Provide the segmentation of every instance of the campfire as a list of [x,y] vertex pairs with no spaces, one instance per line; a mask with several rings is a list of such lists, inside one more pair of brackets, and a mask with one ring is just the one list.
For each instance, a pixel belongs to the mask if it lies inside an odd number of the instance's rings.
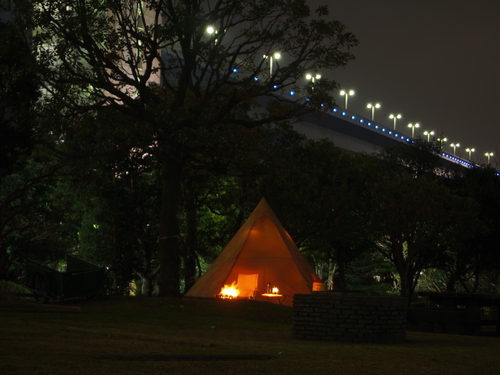
[[221,288],[221,290],[219,294],[220,298],[226,299],[230,299],[237,298],[239,294],[239,291],[236,282],[234,282],[230,285],[223,285],[225,286]]

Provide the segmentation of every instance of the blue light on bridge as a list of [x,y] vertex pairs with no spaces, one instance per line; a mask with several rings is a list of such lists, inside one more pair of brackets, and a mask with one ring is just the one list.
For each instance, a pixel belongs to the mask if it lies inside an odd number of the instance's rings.
[[232,71],[233,73],[237,73],[238,72],[238,68],[233,68]]
[[259,78],[257,77],[252,78],[255,80],[253,81],[259,81]]
[[[415,143],[415,141],[411,138],[401,134],[392,129],[388,128],[374,122],[355,114],[349,113],[344,109],[339,107],[333,107],[331,109],[333,113],[337,113],[343,116],[349,116],[350,120],[356,121],[361,124],[366,124],[366,126],[371,127],[373,126],[374,129],[395,137],[397,139],[407,143]],[[291,91],[291,95],[295,94]],[[309,101],[308,97],[305,101]],[[322,108],[325,104],[321,104]]]
[[458,158],[455,156],[450,155],[446,153],[442,153],[442,156],[447,158],[458,163],[470,168],[474,168],[474,165],[459,158]]
[[277,85],[273,85],[273,89],[278,89],[279,86]]

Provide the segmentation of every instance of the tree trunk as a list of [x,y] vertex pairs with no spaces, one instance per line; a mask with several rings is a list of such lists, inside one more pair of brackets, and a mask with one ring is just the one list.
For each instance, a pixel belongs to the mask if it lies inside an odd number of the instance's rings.
[[158,259],[160,268],[158,281],[159,291],[159,296],[165,297],[180,296],[179,283],[179,270],[180,262],[179,245],[180,233],[177,213],[178,213],[179,200],[181,184],[181,174],[182,168],[181,164],[166,156],[162,162],[161,177],[162,186],[159,236],[158,240],[159,244]]
[[396,238],[391,236],[390,243],[391,241],[391,248],[392,260],[400,277],[400,296],[407,298],[409,302],[413,291],[413,281],[414,271],[409,256],[405,256],[403,246],[401,241]]
[[400,295],[408,300],[408,304],[412,297],[414,289],[414,271],[412,266],[408,264],[408,261],[406,261],[405,266],[402,270],[398,270],[400,275],[401,285]]
[[334,263],[332,258],[329,259],[328,276],[328,280],[327,287],[329,290],[333,290],[335,289],[334,280],[334,275],[336,271],[336,264]]
[[192,191],[186,191],[186,220],[187,222],[186,235],[184,243],[184,254],[183,258],[184,262],[184,278],[185,288],[184,292],[186,292],[193,286],[196,279],[196,265],[197,235],[197,209],[195,197],[192,197]]
[[338,272],[337,275],[338,275],[337,279],[335,283],[335,289],[337,289],[342,292],[348,291],[347,290],[347,285],[345,277],[346,263],[344,262],[344,258],[341,253],[341,251],[338,251],[336,255],[336,259]]
[[[324,262],[314,262],[315,263],[315,272],[318,277],[322,280],[323,280],[323,274]],[[314,257],[313,256],[313,261],[314,261]]]
[[153,282],[155,275],[153,271],[152,273],[151,266],[151,252],[149,248],[149,245],[145,245],[142,250],[143,274],[140,274],[141,280],[141,295],[146,296],[151,296],[154,288]]
[[141,277],[141,295],[145,296],[149,296],[148,297],[152,295],[152,284],[151,280],[146,277],[142,276]]
[[448,279],[446,285],[446,292],[453,293],[456,291],[455,284],[456,286],[457,281],[459,281],[459,277],[458,272],[453,272]]

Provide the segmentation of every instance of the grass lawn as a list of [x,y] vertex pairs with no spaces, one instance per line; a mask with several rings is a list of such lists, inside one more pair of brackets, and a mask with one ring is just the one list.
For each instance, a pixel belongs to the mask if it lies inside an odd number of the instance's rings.
[[55,302],[39,305],[30,300],[0,299],[0,375],[65,374],[246,374],[439,374],[500,374],[500,337],[478,337],[407,332],[407,343],[396,345],[359,344],[320,342],[296,340],[292,338],[292,308],[259,301],[207,299],[132,298],[82,300]]

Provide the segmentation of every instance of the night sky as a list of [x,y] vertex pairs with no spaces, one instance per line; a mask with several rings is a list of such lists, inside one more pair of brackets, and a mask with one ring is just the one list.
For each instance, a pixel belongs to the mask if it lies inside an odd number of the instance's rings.
[[[419,122],[420,128],[415,131],[415,136],[420,135],[426,130],[436,132],[436,137],[445,136],[449,144],[458,142],[457,155],[468,158],[467,147],[476,149],[471,160],[480,163],[486,163],[485,152],[494,152],[495,156],[490,160],[494,165],[500,152],[500,76],[499,72],[500,52],[500,28],[498,24],[500,13],[500,0],[377,0],[334,0],[328,2],[331,17],[344,23],[356,36],[361,43],[352,51],[357,58],[344,69],[321,73],[335,79],[345,89],[354,89],[357,93],[348,101],[348,109],[367,117],[371,117],[371,111],[365,107],[370,103],[380,102],[381,108],[375,111],[375,121],[390,127],[394,123],[388,117],[390,113],[402,114],[403,118],[397,121],[397,130],[410,134],[407,124]],[[313,8],[323,0],[308,0]],[[344,100],[340,95],[337,100],[340,106],[344,106]],[[448,144],[443,151],[453,152]]]

